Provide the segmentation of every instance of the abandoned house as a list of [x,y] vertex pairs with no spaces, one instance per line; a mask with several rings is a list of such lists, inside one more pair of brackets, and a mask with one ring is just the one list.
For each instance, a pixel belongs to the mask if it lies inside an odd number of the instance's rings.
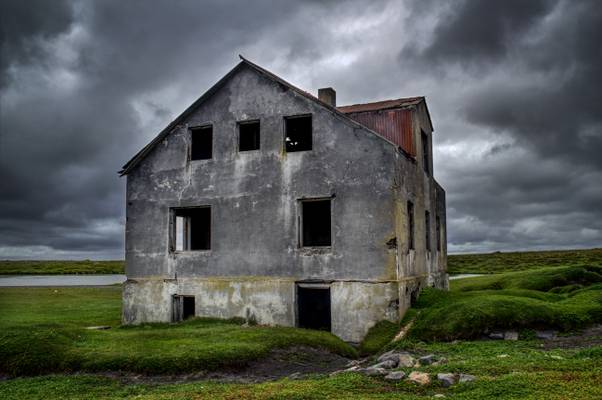
[[259,66],[241,57],[242,61],[163,130],[119,171],[127,176],[126,269],[127,278],[123,293],[123,323],[175,322],[193,316],[226,318],[239,317],[259,324],[293,326],[328,330],[346,341],[359,343],[370,327],[380,320],[399,320],[423,286],[447,287],[445,191],[434,180],[432,152],[432,125],[424,96],[339,107],[333,88],[320,89],[317,98],[297,88]]

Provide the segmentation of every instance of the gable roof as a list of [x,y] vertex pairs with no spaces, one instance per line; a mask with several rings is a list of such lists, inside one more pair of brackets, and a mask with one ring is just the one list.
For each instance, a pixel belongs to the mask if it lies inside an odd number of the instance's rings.
[[[148,153],[159,143],[178,125],[183,121],[197,108],[208,99],[216,92],[232,77],[242,68],[245,66],[249,67],[267,78],[280,84],[300,95],[312,101],[317,103],[353,126],[362,128],[370,132],[389,143],[397,148],[398,145],[370,128],[356,121],[336,107],[322,101],[309,93],[298,88],[276,75],[243,57],[239,55],[241,61],[223,77],[162,130],[157,136],[130,159],[122,168],[118,173],[122,176],[128,173],[145,158]],[[423,97],[421,98],[415,98],[424,101]]]

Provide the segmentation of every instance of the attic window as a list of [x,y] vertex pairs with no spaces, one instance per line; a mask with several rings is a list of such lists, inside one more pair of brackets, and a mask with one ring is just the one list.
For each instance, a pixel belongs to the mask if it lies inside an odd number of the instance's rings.
[[302,115],[304,116],[285,117],[285,148],[286,152],[307,151],[312,149],[312,119],[311,115]]
[[212,145],[213,127],[210,125],[208,126],[199,127],[195,128],[191,128],[190,133],[191,131],[191,160],[197,160],[212,159],[212,151],[213,143]]
[[326,246],[331,246],[331,199],[313,199],[311,200],[305,200],[301,202],[302,209],[301,222],[301,247]]
[[211,250],[211,207],[196,207],[194,208],[174,209],[174,230],[172,234],[172,242],[176,251],[186,251]]
[[256,150],[260,149],[260,121],[246,121],[244,122],[239,122],[238,126],[239,130],[239,151],[247,151]]

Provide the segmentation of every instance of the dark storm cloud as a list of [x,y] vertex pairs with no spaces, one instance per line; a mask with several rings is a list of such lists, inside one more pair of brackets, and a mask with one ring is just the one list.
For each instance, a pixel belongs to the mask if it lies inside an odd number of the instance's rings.
[[600,245],[602,231],[600,210],[602,173],[600,159],[601,105],[600,12],[595,2],[532,1],[358,2],[253,2],[249,7],[233,1],[126,1],[6,1],[1,3],[2,59],[0,63],[0,257],[123,257],[123,180],[115,175],[120,166],[169,122],[233,66],[239,52],[307,89],[334,85],[343,103],[426,94],[436,128],[436,175],[448,192],[450,250],[489,250],[517,248]]
[[[485,241],[488,247],[499,248],[509,247],[600,246],[602,239],[602,192],[599,188],[602,181],[602,95],[599,89],[602,85],[602,11],[596,1],[514,1],[497,2],[463,1],[443,10],[427,44],[411,43],[401,51],[400,58],[415,66],[422,65],[448,79],[463,78],[466,88],[455,100],[460,115],[472,132],[470,141],[479,141],[479,130],[482,137],[501,138],[506,142],[494,145],[474,161],[451,160],[444,175],[452,181],[448,186],[451,218],[458,222],[449,226],[452,245],[466,248]],[[450,142],[466,140],[467,131],[450,131],[444,141]],[[415,10],[415,15],[424,15],[424,6]],[[504,159],[504,163],[495,162],[496,158]]]

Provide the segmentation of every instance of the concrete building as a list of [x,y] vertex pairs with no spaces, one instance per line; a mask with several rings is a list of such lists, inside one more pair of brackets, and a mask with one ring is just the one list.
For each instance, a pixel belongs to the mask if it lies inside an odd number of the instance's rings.
[[124,166],[120,174],[127,175],[126,280],[123,293],[123,322],[127,324],[177,321],[191,316],[242,317],[260,324],[294,326],[329,330],[346,341],[359,342],[372,325],[381,320],[399,320],[423,286],[447,287],[445,191],[434,180],[431,149],[433,129],[424,97],[417,97],[336,108],[336,92],[329,88],[319,90],[319,99],[297,88],[241,56],[242,61],[177,118]]

